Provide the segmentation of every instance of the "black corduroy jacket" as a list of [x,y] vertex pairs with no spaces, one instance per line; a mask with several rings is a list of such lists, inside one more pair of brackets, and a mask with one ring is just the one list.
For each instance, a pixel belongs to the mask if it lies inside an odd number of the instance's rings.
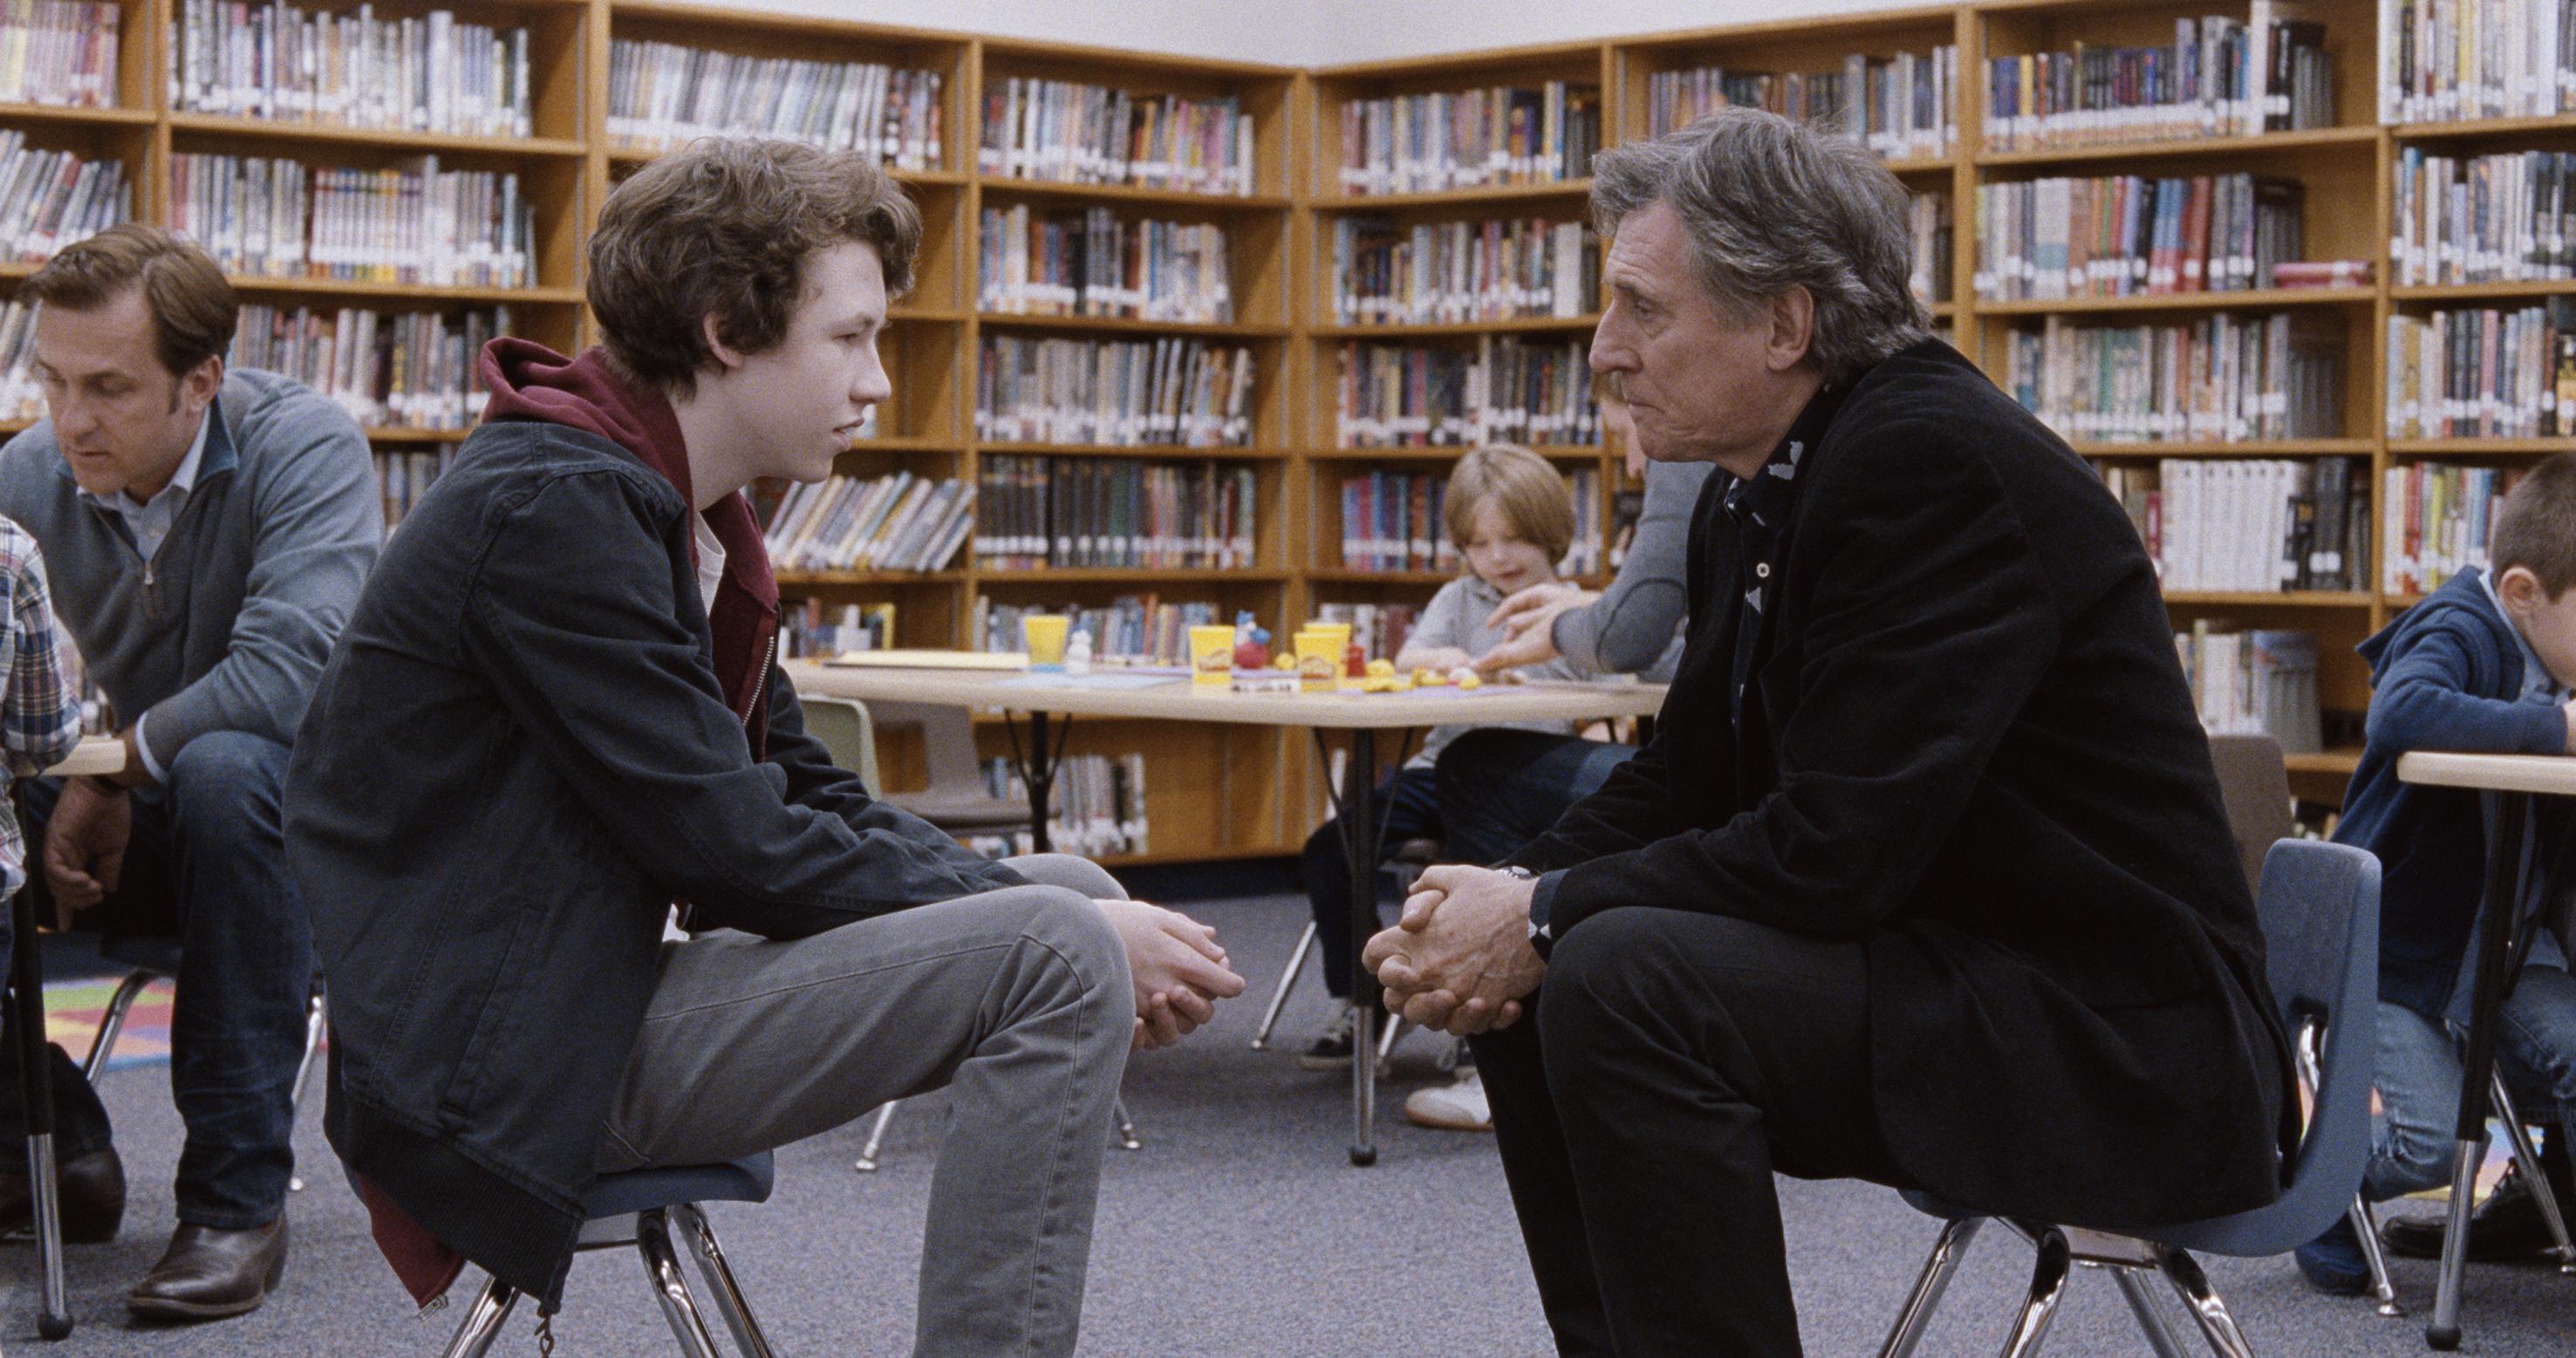
[[[1872,1097],[1885,1141],[1922,1187],[1985,1211],[2112,1229],[2197,1219],[2260,1206],[2278,1195],[2281,1154],[2295,1133],[2282,1109],[2288,1051],[2263,974],[2263,946],[2150,561],[2126,516],[2079,457],[1947,345],[1925,341],[1861,375],[1797,471],[1797,498],[1768,615],[1746,609],[1722,476],[1703,493],[1691,538],[1689,646],[1649,747],[1510,861],[1542,872],[1548,922],[1559,940],[1602,911],[1637,905],[1700,910],[1862,944],[1868,961]],[[1762,626],[1739,730],[1728,695],[1736,635]]]

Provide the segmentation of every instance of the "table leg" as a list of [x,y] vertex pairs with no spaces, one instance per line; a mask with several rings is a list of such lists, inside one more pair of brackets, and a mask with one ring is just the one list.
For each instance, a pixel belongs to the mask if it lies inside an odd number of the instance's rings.
[[1031,838],[1033,852],[1052,852],[1049,827],[1051,790],[1071,724],[1071,716],[1065,716],[1050,745],[1050,733],[1055,724],[1049,712],[1033,711],[1028,714],[1030,737],[1026,750],[1021,747],[1017,728],[1005,712],[1006,729],[1010,732],[1015,758],[1028,794],[1032,817]]
[[1353,729],[1344,771],[1338,821],[1351,879],[1353,1047],[1353,1137],[1349,1153],[1353,1166],[1372,1166],[1376,1158],[1373,1130],[1378,1055],[1376,1033],[1381,991],[1376,979],[1360,961],[1367,942],[1379,929],[1376,901],[1377,808],[1375,804],[1376,744],[1373,729]]
[[63,1265],[59,1199],[53,1143],[55,1115],[45,1032],[40,956],[33,893],[21,889],[11,903],[14,919],[10,980],[17,1002],[9,1018],[18,1051],[40,1287],[39,1335],[52,1341],[68,1336],[72,1330]]
[[2488,1082],[2493,1066],[2496,1017],[2508,984],[2508,965],[2525,885],[2522,872],[2525,825],[2530,813],[2531,794],[2506,792],[2495,798],[2496,824],[2491,827],[2484,898],[2481,904],[2471,1012],[2456,1133],[2457,1143],[2434,1313],[2425,1333],[2429,1345],[2438,1350],[2456,1349],[2461,1339],[2459,1308],[2466,1261],[2469,1213],[2489,1109]]

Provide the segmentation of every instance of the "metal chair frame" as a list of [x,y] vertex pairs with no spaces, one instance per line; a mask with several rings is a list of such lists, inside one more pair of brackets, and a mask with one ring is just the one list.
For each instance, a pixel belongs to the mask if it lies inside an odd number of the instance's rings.
[[[693,1358],[718,1358],[719,1350],[687,1281],[670,1238],[670,1227],[676,1225],[710,1290],[715,1307],[731,1335],[735,1351],[744,1358],[774,1358],[774,1352],[759,1327],[724,1256],[713,1228],[698,1203],[677,1203],[636,1213],[597,1219],[585,1225],[577,1250],[585,1252],[634,1246],[638,1252],[648,1280],[682,1352]],[[443,1352],[445,1358],[485,1358],[521,1294],[496,1279],[487,1279]]]

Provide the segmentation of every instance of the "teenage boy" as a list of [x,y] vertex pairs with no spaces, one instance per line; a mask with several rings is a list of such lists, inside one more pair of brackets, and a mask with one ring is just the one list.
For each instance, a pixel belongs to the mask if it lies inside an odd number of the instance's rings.
[[[2561,454],[2538,466],[2508,493],[2494,529],[2490,568],[2464,570],[2360,648],[2374,670],[2365,747],[2336,837],[2382,859],[2380,996],[2374,1076],[2382,1105],[2361,1191],[2374,1202],[2431,1187],[2448,1178],[2463,1070],[2447,1020],[2466,1017],[2463,973],[2485,880],[2480,799],[2472,792],[2406,785],[2397,778],[2398,759],[2409,750],[2576,754],[2576,710],[2567,689],[2576,676],[2576,455]],[[2562,1110],[2560,1141],[2576,1099],[2576,990],[2561,939],[2543,927],[2502,1009],[2496,1053],[2509,1084]],[[2322,1291],[2355,1294],[2368,1283],[2359,1242],[2346,1220],[2295,1253],[2302,1273]],[[2543,1238],[2527,1180],[2473,1228],[2492,1254],[2509,1234],[2536,1250]]]
[[[125,769],[114,777],[30,780],[23,789],[30,835],[44,846],[31,883],[58,923],[103,931],[176,935],[185,959],[171,1018],[171,1090],[186,1130],[175,1178],[177,1224],[166,1252],[127,1296],[133,1313],[154,1320],[204,1320],[254,1310],[280,1281],[288,1252],[284,1204],[292,1168],[292,1084],[304,1050],[314,966],[309,927],[286,864],[279,807],[290,751],[324,662],[383,540],[380,497],[364,434],[343,410],[282,376],[224,367],[239,308],[234,291],[204,252],[166,229],[124,224],[57,252],[19,292],[36,305],[35,362],[49,417],[0,448],[0,509],[41,544],[61,621],[120,722]],[[48,1058],[57,1109],[64,1238],[82,1242],[114,1237],[126,1186],[104,1107],[57,1046]],[[0,1057],[0,1146],[21,1134],[14,1046]],[[0,1173],[0,1230],[28,1219],[25,1175]]]
[[[1176,1041],[1243,985],[1204,926],[1125,898],[1107,874],[1076,858],[987,861],[868,793],[803,731],[795,692],[774,664],[778,594],[744,487],[760,476],[819,481],[889,385],[875,350],[890,297],[909,283],[920,230],[915,208],[867,158],[770,141],[706,140],[643,169],[608,198],[590,244],[588,296],[605,344],[572,360],[516,338],[486,348],[487,421],[405,523],[326,672],[289,784],[289,842],[334,990],[328,1135],[359,1183],[390,1261],[418,1299],[442,1293],[466,1258],[553,1308],[568,1270],[584,1192],[599,1173],[736,1158],[834,1128],[887,1101],[946,1084],[957,1096],[931,1195],[920,1283],[916,1352],[1070,1354],[1076,1338],[1101,1154],[1128,1047]],[[674,902],[693,937],[662,942]]]

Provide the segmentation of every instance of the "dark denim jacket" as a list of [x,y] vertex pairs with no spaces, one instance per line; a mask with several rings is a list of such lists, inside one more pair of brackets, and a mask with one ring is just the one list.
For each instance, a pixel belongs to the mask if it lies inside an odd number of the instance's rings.
[[673,899],[690,902],[696,923],[785,938],[1021,881],[913,816],[875,801],[804,732],[792,687],[773,669],[766,757],[754,759],[739,716],[720,691],[690,553],[689,509],[671,484],[615,442],[553,424],[513,421],[483,427],[396,533],[323,674],[289,773],[287,848],[313,918],[334,1007],[327,1130],[338,1154],[437,1238],[512,1285],[552,1301],[567,1269],[602,1125],[657,978],[662,923]]

